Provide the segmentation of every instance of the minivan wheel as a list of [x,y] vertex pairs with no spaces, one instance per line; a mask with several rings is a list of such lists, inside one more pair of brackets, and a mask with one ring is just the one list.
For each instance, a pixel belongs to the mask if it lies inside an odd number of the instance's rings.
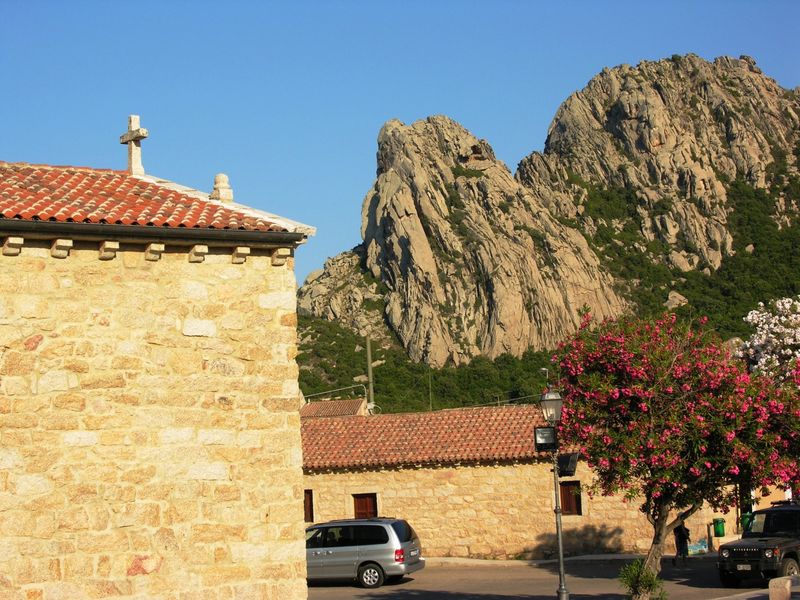
[[377,564],[371,563],[360,566],[358,573],[358,580],[361,586],[365,588],[378,588],[384,583],[384,574],[381,568]]
[[787,558],[782,561],[779,571],[779,576],[792,576],[800,574],[800,568],[798,568],[798,562],[791,558]]

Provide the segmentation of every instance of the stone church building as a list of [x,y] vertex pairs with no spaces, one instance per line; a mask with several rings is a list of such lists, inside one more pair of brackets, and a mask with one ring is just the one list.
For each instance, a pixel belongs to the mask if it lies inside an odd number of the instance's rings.
[[0,600],[88,598],[240,599],[259,598],[298,600],[306,598],[302,505],[303,489],[296,354],[294,251],[314,229],[234,203],[227,177],[218,175],[211,195],[144,174],[139,147],[147,133],[134,116],[121,140],[129,149],[128,171],[0,162],[0,402]]

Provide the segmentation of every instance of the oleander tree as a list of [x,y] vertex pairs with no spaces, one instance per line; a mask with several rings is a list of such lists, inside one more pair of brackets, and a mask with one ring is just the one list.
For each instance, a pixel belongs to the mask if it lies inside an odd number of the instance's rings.
[[800,295],[796,298],[789,297],[773,300],[767,305],[760,303],[756,309],[749,312],[744,320],[755,328],[755,332],[743,343],[740,353],[753,369],[771,376],[775,380],[782,383],[792,381],[792,373],[800,356]]
[[[759,486],[788,486],[800,479],[797,456],[800,412],[790,408],[787,389],[776,385],[766,376],[749,372],[744,362],[732,356],[721,341],[703,327],[705,320],[695,325],[679,321],[670,313],[653,322],[626,317],[594,325],[587,314],[578,332],[560,347],[559,359],[564,400],[560,434],[563,441],[578,447],[594,473],[593,493],[623,496],[626,501],[637,501],[653,528],[653,538],[643,568],[658,576],[665,543],[680,520],[696,512],[705,503],[726,513],[735,500],[734,485],[741,470],[746,470]],[[635,592],[634,599],[649,599],[649,590]]]
[[[779,385],[793,387],[797,391],[798,385],[796,375],[800,353],[800,295],[796,298],[789,297],[771,300],[767,305],[759,303],[757,308],[751,311],[745,316],[744,321],[753,326],[754,332],[741,346],[738,353],[747,363],[751,371],[768,375]],[[743,476],[740,486],[741,500],[743,506],[749,498],[749,487],[747,477]],[[796,497],[799,490],[796,487],[793,491]]]

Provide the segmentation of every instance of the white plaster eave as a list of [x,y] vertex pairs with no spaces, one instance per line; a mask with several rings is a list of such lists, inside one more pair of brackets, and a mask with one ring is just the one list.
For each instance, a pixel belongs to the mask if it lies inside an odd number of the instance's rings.
[[311,226],[264,211],[234,202],[224,202],[210,198],[208,193],[179,184],[175,182],[151,175],[130,175],[128,176],[179,192],[217,206],[237,211],[248,216],[266,220],[286,229],[291,232],[312,236],[316,234],[316,227]]

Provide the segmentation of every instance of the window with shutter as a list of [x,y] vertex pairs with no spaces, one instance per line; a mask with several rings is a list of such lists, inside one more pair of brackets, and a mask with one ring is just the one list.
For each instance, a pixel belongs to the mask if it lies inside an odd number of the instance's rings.
[[576,481],[562,481],[560,484],[560,497],[563,515],[582,515],[582,511],[580,487],[580,482]]
[[307,489],[304,492],[304,522],[314,523],[313,497],[313,490]]
[[354,494],[354,514],[355,518],[373,518],[378,516],[377,509],[377,498],[375,493],[368,493],[366,494]]

